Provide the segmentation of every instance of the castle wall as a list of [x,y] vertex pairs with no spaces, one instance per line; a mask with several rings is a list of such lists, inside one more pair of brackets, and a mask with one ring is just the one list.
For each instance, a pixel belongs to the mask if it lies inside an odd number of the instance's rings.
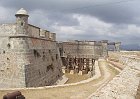
[[80,45],[79,48],[79,52],[78,52],[80,57],[91,58],[95,56],[93,56],[94,54],[94,46],[90,45],[86,44],[88,45]]
[[[27,13],[22,14],[18,12],[16,15],[16,24],[6,24],[0,25],[0,88],[5,88],[26,87],[36,87],[50,85],[54,84],[58,78],[62,76],[61,65],[62,65],[58,48],[56,44],[56,34],[32,25],[28,24],[28,18],[29,16],[25,14]],[[20,11],[23,12],[27,12],[25,11]]]
[[102,50],[104,50],[101,48],[104,48],[100,45],[94,45],[94,57],[97,58],[98,58],[104,55],[101,54],[103,54]]
[[[113,98],[118,99],[139,99],[139,93],[140,77],[140,66],[139,68],[140,62],[140,58],[136,57],[135,58],[131,56],[129,56],[127,54],[129,52],[125,53],[114,53],[119,55],[117,56],[122,56],[118,58],[120,63],[121,60],[121,62],[124,61],[123,63],[125,63],[126,67],[115,77],[105,86],[101,87],[99,90],[94,93],[93,93],[92,97],[88,98],[91,99],[115,99]],[[128,56],[124,56],[124,54],[125,54]],[[131,53],[130,51],[129,55]]]
[[15,35],[16,31],[16,24],[1,24],[0,27],[0,35],[2,36],[6,36]]
[[86,41],[87,42],[83,41],[77,41],[79,42],[74,41],[76,42],[64,42],[60,44],[59,44],[61,51],[62,56],[65,57],[69,55],[74,56],[72,57],[87,58],[97,58],[103,56],[103,47],[101,43],[99,42],[92,42],[88,41],[90,42]]
[[[5,50],[5,55],[2,51],[2,53],[0,53],[4,55],[0,55],[1,58],[2,56],[0,63],[0,88],[12,88],[21,87],[25,87],[25,77],[24,66],[24,62],[23,62],[25,59],[24,55],[19,54],[15,52],[15,54],[13,51],[13,53],[6,51]],[[22,58],[24,59],[19,59]]]
[[38,86],[43,86],[50,85],[54,84],[59,77],[62,76],[61,67],[62,63],[61,62],[60,55],[57,47],[56,42],[48,41],[44,40],[37,38],[39,39],[33,38],[28,38],[28,41],[30,53],[29,58],[30,64],[25,67],[26,69],[26,81],[27,87]]
[[54,84],[58,78],[62,76],[61,67],[62,63],[61,62],[59,51],[58,49],[55,41],[48,41],[44,39],[39,38],[27,37],[10,37],[12,38],[5,37],[1,37],[0,42],[4,42],[5,43],[1,43],[0,48],[0,79],[1,77],[0,83],[0,87],[2,88],[6,88],[25,87],[34,87],[50,85]]
[[[26,52],[23,48],[24,47],[20,44],[25,42],[23,41],[25,40],[21,39],[15,38],[17,39],[5,37],[1,37],[0,42],[5,42],[2,44],[0,44],[0,88],[10,88],[21,87],[25,87],[25,70],[24,66],[27,64],[29,64],[26,56],[27,53]],[[15,41],[15,42],[17,43],[13,44],[11,43]]]
[[108,55],[108,44],[103,42],[102,45],[103,49],[102,54],[102,56],[107,57]]
[[67,42],[59,43],[59,48],[61,55],[64,68],[65,66],[66,72],[69,72],[69,70],[73,72],[73,71],[80,74],[85,74],[83,73],[87,74],[90,70],[91,74],[92,72],[94,76],[94,71],[95,67],[94,65],[95,59],[97,59],[102,56],[102,47],[101,43],[92,41],[69,41],[71,42]]
[[40,32],[40,28],[34,26],[29,24],[28,27],[28,35],[32,37],[39,37]]
[[31,37],[42,38],[53,41],[56,41],[56,34],[54,33],[52,33],[46,30],[44,30],[38,27],[34,26],[30,24],[28,24],[28,35]]
[[23,40],[22,39],[18,39],[14,40],[15,39],[10,38],[10,36],[15,36],[16,34],[16,24],[3,24],[1,25],[0,26],[0,88],[8,88],[13,87],[11,88],[20,87],[25,87],[25,77],[24,66],[27,62],[26,63],[26,58],[23,54],[27,52],[24,52],[23,48],[21,49],[17,49],[20,48]]

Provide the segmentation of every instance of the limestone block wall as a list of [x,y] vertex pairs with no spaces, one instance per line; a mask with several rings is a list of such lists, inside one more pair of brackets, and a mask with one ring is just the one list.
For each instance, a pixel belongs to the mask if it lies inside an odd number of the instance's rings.
[[62,76],[61,65],[62,67],[62,65],[58,48],[55,41],[48,41],[40,38],[20,37],[10,37],[12,38],[6,37],[1,37],[0,42],[3,42],[1,43],[0,44],[0,88],[6,88],[25,87],[34,87],[50,85],[54,84],[58,78]]
[[120,74],[118,75],[104,87],[100,89],[95,93],[94,93],[92,97],[89,98],[94,99],[115,99],[113,98],[118,99],[139,99],[139,86],[138,88],[140,81],[140,65],[139,67],[140,63],[140,59],[139,58],[127,57],[122,56],[120,59],[122,62],[122,58],[124,60],[128,60],[124,63],[126,63],[126,67],[122,70]]
[[7,36],[14,35],[16,32],[16,24],[4,24],[0,25],[0,35],[3,36]]
[[42,29],[40,29],[40,34],[39,34],[41,38],[47,38],[46,33],[46,31]]
[[121,73],[110,82],[106,85],[108,86],[103,87],[99,92],[95,93],[92,97],[92,99],[115,99],[113,98],[118,99],[135,99],[134,97],[136,96],[137,90],[139,83],[139,77],[136,76],[139,72],[129,68],[130,67],[126,67]]
[[[29,64],[26,56],[27,55],[27,51],[23,49],[24,40],[22,39],[3,37],[3,39],[1,36],[0,42],[4,42],[4,43],[0,45],[0,88],[10,88],[21,87],[25,87],[25,70],[24,66],[27,64]],[[14,44],[12,44],[11,41],[13,42],[17,42]]]
[[31,37],[42,38],[53,41],[56,41],[56,34],[54,33],[52,33],[46,30],[44,30],[40,28],[30,24],[28,24],[28,28],[27,32],[28,30],[28,35]]
[[109,44],[102,42],[103,52],[102,53],[104,57],[108,56],[108,45]]
[[2,25],[0,29],[1,29],[0,36],[0,88],[7,88],[24,87],[41,86],[50,85],[54,83],[61,75],[62,77],[61,67],[62,65],[58,48],[55,41],[47,40],[46,38],[44,39],[41,38],[39,34],[39,29],[32,27],[30,29],[29,37],[15,36],[15,30],[16,26],[14,25]]
[[56,41],[56,34],[55,33],[51,33],[51,38],[49,38],[53,41]]
[[3,54],[3,55],[0,55],[0,57],[2,56],[0,63],[0,88],[12,88],[21,87],[25,87],[25,76],[24,67],[24,63],[21,62],[26,58],[23,58],[23,60],[20,60],[21,57],[25,57],[24,56],[20,54],[19,53],[19,56],[17,52],[13,53],[10,52],[6,50],[4,54],[3,51],[1,54]]
[[77,46],[75,44],[71,43],[64,43],[62,44],[62,48],[61,52],[62,50],[62,55],[65,56],[70,55],[74,57],[77,57]]
[[103,51],[102,46],[98,45],[95,45],[94,48],[94,53],[95,57],[99,57],[102,56],[103,52],[102,53],[102,49]]
[[107,57],[108,55],[108,44],[107,42],[95,41],[79,41],[75,40],[77,41],[72,41],[64,42],[60,43],[59,46],[60,47],[62,56],[65,57],[68,55],[72,55],[71,56],[83,58],[83,57],[86,58],[93,58],[98,59],[100,57]]
[[28,35],[34,37],[39,37],[40,29],[40,28],[34,26],[29,24],[28,27]]
[[62,63],[61,62],[60,56],[58,48],[56,44],[56,34],[40,28],[33,25],[28,24],[28,19],[29,15],[27,15],[27,11],[23,9],[20,9],[16,14],[16,23],[12,24],[4,24],[0,25],[0,87],[4,88],[23,87],[36,87],[40,86],[51,85],[56,82],[61,75],[62,77],[61,67]]
[[9,38],[7,37],[0,37],[0,49],[3,50],[1,49],[6,50],[8,49],[8,45],[10,42]]
[[30,53],[29,58],[30,64],[25,66],[26,71],[26,85],[27,87],[31,87],[34,86],[34,87],[50,85],[54,84],[58,78],[62,76],[61,65],[62,67],[62,65],[58,48],[56,44],[56,42],[48,41],[40,39],[32,38],[28,38],[28,41]]
[[94,57],[94,46],[90,45],[80,45],[79,48],[79,56],[87,58],[91,58]]
[[61,48],[63,53],[62,52],[63,55],[61,56],[65,56],[69,55],[74,57],[85,58],[94,58],[102,56],[102,45],[101,44],[99,45],[94,44],[94,42],[85,42],[80,41],[78,42],[64,42],[61,44]]

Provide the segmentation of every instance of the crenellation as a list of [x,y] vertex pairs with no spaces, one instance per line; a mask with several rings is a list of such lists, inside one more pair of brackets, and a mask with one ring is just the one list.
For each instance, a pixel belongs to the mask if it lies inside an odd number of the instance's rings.
[[[0,78],[4,79],[0,81],[0,88],[30,87],[36,87],[50,85],[54,84],[59,78],[63,75],[61,69],[61,62],[59,52],[56,43],[55,39],[56,41],[55,33],[51,33],[49,32],[51,38],[48,38],[47,35],[48,31],[32,25],[28,24],[28,19],[29,15],[28,15],[27,11],[22,8],[16,14],[16,24],[11,24],[1,25],[0,28],[1,29],[0,34],[1,39],[0,40],[0,48],[1,52],[0,57],[0,65],[1,63],[0,70]],[[56,57],[56,53],[57,55],[57,60]]]
[[36,27],[30,24],[28,24],[28,32],[30,37],[35,37],[39,38],[40,36],[39,37],[40,33],[40,28],[38,27]]

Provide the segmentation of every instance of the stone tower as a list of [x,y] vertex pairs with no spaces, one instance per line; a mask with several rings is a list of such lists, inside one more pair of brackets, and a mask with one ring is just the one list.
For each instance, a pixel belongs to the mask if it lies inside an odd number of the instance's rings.
[[28,15],[27,11],[22,8],[18,11],[17,12],[15,15],[16,17],[16,31],[17,35],[29,35],[27,34],[28,32],[27,33],[28,25],[28,19],[29,15]]
[[28,19],[29,15],[28,15],[27,11],[22,8],[21,9],[17,11],[15,15],[16,17],[16,27],[15,29],[16,31],[13,37],[12,35],[10,38],[10,42],[14,42],[13,43],[12,47],[13,46],[12,50],[13,48],[13,53],[15,53],[16,58],[17,56],[16,61],[16,68],[20,70],[17,72],[18,74],[18,80],[20,81],[14,84],[18,84],[14,86],[17,87],[24,87],[28,86],[26,84],[26,66],[30,65],[29,57],[31,54],[30,50],[29,52],[28,36],[29,32],[28,34]]
[[[18,41],[16,42],[19,44],[14,44],[14,46],[18,49],[24,49],[24,50],[28,49],[27,38],[25,38],[29,35],[28,32],[28,17],[29,17],[28,13],[25,9],[21,8],[20,11],[19,9],[15,15],[16,17],[16,30],[15,37],[19,39],[14,39],[13,38],[13,43],[14,42]],[[17,40],[15,41],[14,40],[15,40]]]
[[57,44],[55,37],[55,33],[48,32],[47,30],[43,30],[40,28],[36,26],[29,24],[28,23],[28,19],[29,15],[28,15],[27,11],[22,8],[15,14],[16,18],[16,22],[11,24],[4,24],[0,25],[0,76],[0,88],[6,88],[27,87],[35,87],[51,85],[55,84],[58,79],[63,75],[61,69],[61,60],[58,48],[56,42]]
[[26,70],[25,66],[29,65],[30,64],[28,56],[30,55],[29,52],[28,38],[26,38],[26,36],[28,33],[28,16],[27,11],[22,8],[18,11],[17,12],[15,16],[16,16],[16,23],[10,24],[4,24],[0,25],[0,35],[1,39],[0,40],[0,53],[4,52],[2,53],[4,54],[0,54],[0,74],[0,79],[2,79],[0,82],[0,88],[9,88],[22,87],[26,87]]

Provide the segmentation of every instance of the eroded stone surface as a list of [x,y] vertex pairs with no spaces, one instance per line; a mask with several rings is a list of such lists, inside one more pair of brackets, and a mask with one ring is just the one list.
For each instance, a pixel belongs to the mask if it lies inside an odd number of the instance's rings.
[[35,87],[51,85],[55,83],[62,75],[62,71],[61,68],[62,65],[60,55],[55,36],[55,33],[50,33],[50,32],[46,30],[42,30],[41,28],[28,24],[28,15],[26,11],[27,10],[21,9],[16,14],[16,23],[12,24],[4,24],[0,25],[0,88],[6,88],[27,87]]
[[92,97],[89,98],[93,99],[135,99],[135,95],[136,96],[138,92],[137,92],[140,80],[140,77],[138,75],[140,72],[140,59],[138,58],[134,58],[130,56],[121,56],[121,52],[120,54],[120,61],[122,62],[124,61],[126,65],[126,67],[122,70],[120,74],[113,78],[113,80],[111,81],[104,87],[100,90],[99,90],[95,93],[93,93]]

